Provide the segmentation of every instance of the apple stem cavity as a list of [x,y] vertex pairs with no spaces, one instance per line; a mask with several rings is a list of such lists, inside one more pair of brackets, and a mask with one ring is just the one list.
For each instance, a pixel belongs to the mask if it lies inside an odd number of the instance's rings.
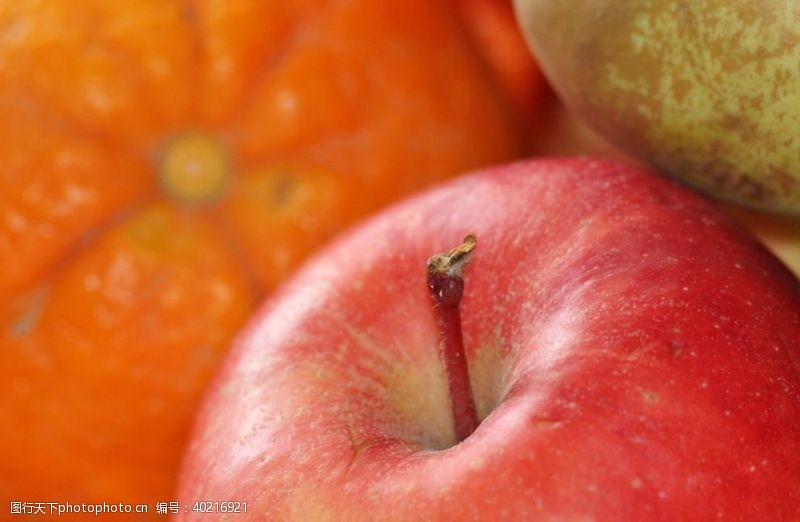
[[477,244],[475,234],[468,234],[461,245],[447,252],[433,256],[427,261],[427,283],[439,329],[440,339],[439,344],[448,382],[453,414],[455,433],[459,443],[475,431],[479,423],[463,344],[460,305],[464,287],[463,270]]

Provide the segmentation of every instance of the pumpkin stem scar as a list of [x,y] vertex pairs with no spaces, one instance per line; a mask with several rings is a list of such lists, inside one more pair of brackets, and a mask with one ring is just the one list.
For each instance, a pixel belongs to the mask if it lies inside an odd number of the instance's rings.
[[168,196],[182,203],[195,205],[213,203],[224,193],[230,182],[231,170],[228,153],[218,139],[210,135],[197,132],[188,132],[174,137],[166,143],[157,159],[160,182],[162,188]]

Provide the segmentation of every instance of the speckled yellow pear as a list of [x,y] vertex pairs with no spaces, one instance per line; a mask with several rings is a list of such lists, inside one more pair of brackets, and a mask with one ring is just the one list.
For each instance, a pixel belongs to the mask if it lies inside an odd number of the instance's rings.
[[779,213],[800,214],[800,2],[793,0],[719,0],[712,2],[677,2],[670,0],[515,0],[518,18],[543,69],[565,102],[591,125],[618,146],[704,192],[737,203]]

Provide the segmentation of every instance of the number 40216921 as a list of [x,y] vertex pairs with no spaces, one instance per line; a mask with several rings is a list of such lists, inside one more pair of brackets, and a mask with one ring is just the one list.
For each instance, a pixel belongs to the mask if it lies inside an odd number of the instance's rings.
[[198,501],[195,502],[192,510],[195,512],[206,513],[247,513],[247,502],[231,501]]

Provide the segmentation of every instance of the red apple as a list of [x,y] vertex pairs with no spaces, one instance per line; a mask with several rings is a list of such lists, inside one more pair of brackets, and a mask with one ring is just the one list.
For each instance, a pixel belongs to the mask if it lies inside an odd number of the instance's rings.
[[[544,520],[549,521],[800,520],[800,285],[795,277],[744,232],[698,196],[643,171],[609,161],[551,160],[517,164],[472,175],[401,204],[332,244],[271,299],[239,339],[206,398],[185,461],[179,495],[187,510],[181,520],[205,520],[208,515],[193,512],[197,501],[246,502],[247,514],[231,520]],[[459,242],[468,231],[477,233],[478,243],[467,268],[461,309],[464,341],[480,424],[463,442],[456,444],[447,382],[438,350],[439,333],[425,282],[426,258]],[[198,509],[216,511],[222,506],[209,503]]]

